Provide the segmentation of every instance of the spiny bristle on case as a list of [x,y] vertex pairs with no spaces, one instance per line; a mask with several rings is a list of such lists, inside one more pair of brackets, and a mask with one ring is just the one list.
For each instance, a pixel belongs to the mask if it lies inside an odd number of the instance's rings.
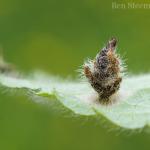
[[88,80],[91,85],[97,93],[98,93],[100,102],[109,102],[110,97],[116,93],[119,90],[121,81],[122,81],[121,66],[121,61],[119,57],[116,53],[117,40],[115,38],[111,38],[106,45],[97,55],[95,59],[85,63],[83,66],[83,72],[85,76]]

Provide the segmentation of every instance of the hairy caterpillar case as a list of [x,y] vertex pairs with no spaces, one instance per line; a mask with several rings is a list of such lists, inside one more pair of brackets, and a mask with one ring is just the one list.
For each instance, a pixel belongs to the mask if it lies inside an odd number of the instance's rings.
[[115,38],[111,38],[113,39],[110,39],[104,48],[99,52],[94,60],[91,60],[87,62],[85,62],[84,67],[84,74],[85,76],[88,80],[91,85],[98,94],[99,96],[99,100],[103,102],[109,102],[109,98],[119,90],[121,81],[122,81],[121,66],[121,61],[119,57],[116,53],[116,49],[117,41]]

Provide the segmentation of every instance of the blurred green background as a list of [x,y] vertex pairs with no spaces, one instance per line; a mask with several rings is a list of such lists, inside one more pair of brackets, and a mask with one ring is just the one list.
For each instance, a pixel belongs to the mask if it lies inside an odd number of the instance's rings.
[[[0,0],[0,42],[4,50],[6,60],[15,64],[22,72],[29,72],[36,69],[43,70],[47,72],[65,77],[69,75],[74,77],[78,74],[75,72],[87,57],[93,58],[98,51],[111,36],[116,36],[119,40],[119,46],[118,51],[126,60],[129,72],[134,73],[148,72],[150,64],[149,58],[150,52],[150,44],[149,40],[150,34],[150,9],[144,10],[145,9],[115,10],[112,9],[112,1],[88,0],[41,0]],[[0,150],[84,150],[82,149],[91,150],[131,150],[146,150],[150,149],[150,135],[146,133],[135,134],[128,136],[124,132],[116,136],[117,132],[108,132],[108,130],[94,121],[90,120],[82,121],[75,118],[65,117],[60,113],[56,111],[52,111],[50,107],[45,107],[31,101],[25,96],[13,96],[7,95],[1,88],[0,97]],[[149,2],[137,0],[136,2]],[[119,1],[122,2],[129,2],[127,1]]]

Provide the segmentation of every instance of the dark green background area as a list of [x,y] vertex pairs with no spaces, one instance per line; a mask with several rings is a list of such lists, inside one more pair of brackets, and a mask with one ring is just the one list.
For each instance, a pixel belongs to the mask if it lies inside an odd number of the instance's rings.
[[[24,72],[29,72],[36,69],[44,70],[49,73],[60,75],[65,77],[69,75],[73,76],[77,75],[76,71],[86,58],[93,58],[99,50],[111,36],[116,36],[119,40],[118,51],[126,61],[129,72],[134,73],[148,72],[150,64],[149,58],[150,52],[150,44],[149,40],[150,34],[150,10],[139,9],[133,10],[112,10],[111,5],[112,1],[88,0],[45,0],[41,1],[29,0],[0,0],[0,42],[4,50],[5,57],[7,61],[11,62]],[[117,132],[110,132],[100,124],[90,120],[75,120],[77,118],[65,117],[60,113],[51,110],[51,107],[46,107],[31,101],[25,96],[10,96],[1,90],[0,95],[0,149],[5,150],[67,150],[65,149],[74,150],[108,150],[121,150],[134,149],[139,150],[150,149],[150,135],[145,133],[127,136],[125,132],[117,135]]]

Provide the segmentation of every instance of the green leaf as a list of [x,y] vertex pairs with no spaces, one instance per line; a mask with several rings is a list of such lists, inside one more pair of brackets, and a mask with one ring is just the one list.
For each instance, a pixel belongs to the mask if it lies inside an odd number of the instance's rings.
[[99,116],[99,115],[104,117],[115,125],[127,129],[136,129],[143,128],[150,125],[150,74],[137,76],[130,76],[125,78],[118,93],[111,98],[112,104],[106,105],[100,104],[97,93],[92,89],[88,82],[84,81],[75,80],[73,81],[69,79],[65,80],[60,78],[46,75],[39,73],[32,75],[32,77],[20,78],[14,76],[9,76],[2,74],[0,76],[0,86],[5,87],[12,89],[27,89],[37,96],[43,97],[43,101],[45,101],[44,97],[47,97],[51,102],[55,98],[68,109],[76,114],[84,116]]

